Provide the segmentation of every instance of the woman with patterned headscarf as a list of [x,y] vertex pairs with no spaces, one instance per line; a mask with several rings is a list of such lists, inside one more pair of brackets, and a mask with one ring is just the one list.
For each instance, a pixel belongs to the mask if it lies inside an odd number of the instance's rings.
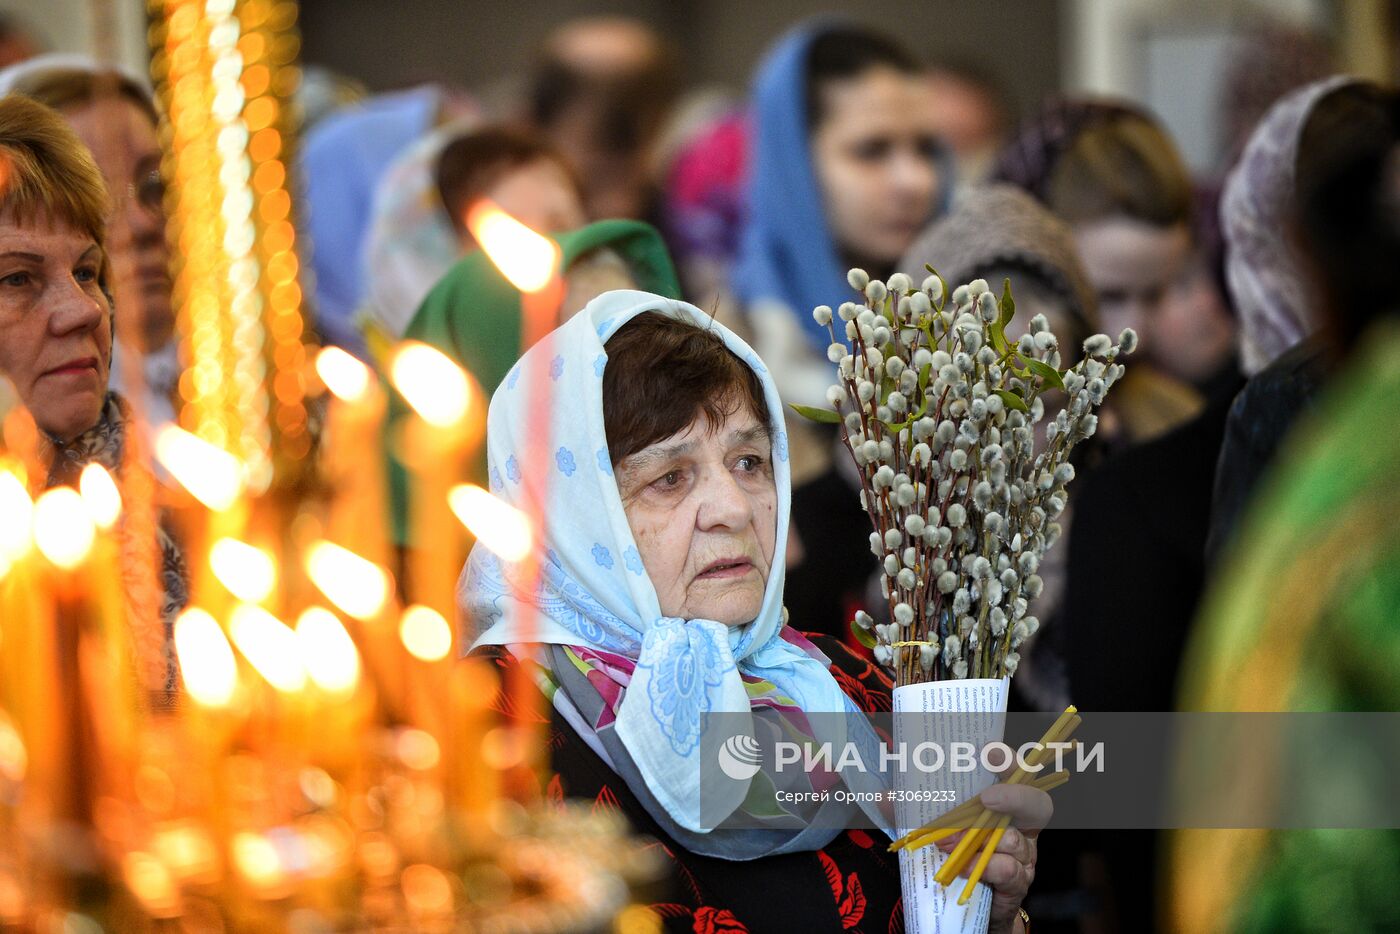
[[[839,793],[869,788],[859,770],[825,771],[776,787],[768,778],[721,769],[701,739],[723,719],[753,738],[772,728],[803,741],[869,750],[873,733],[861,710],[890,709],[889,678],[830,639],[814,642],[789,625],[782,559],[788,529],[790,458],[780,396],[767,367],[747,344],[693,305],[651,294],[623,289],[604,294],[526,354],[491,400],[487,441],[490,484],[495,495],[520,508],[540,508],[539,578],[477,545],[463,574],[458,601],[479,632],[475,648],[504,668],[526,665],[549,700],[550,795],[590,799],[654,839],[677,885],[651,908],[668,930],[692,932],[888,930],[902,926],[899,872],[882,831],[847,830],[860,812]],[[1049,802],[1032,788],[1002,785],[994,790],[1022,828],[989,862],[991,934],[1020,934],[1024,929],[1018,907],[1035,870],[1036,826],[1048,816]],[[530,416],[531,397],[540,384],[550,393],[550,417],[544,425]],[[886,827],[876,808],[864,826]]]
[[1298,245],[1302,235],[1297,196],[1339,152],[1391,139],[1395,131],[1389,116],[1386,92],[1370,83],[1338,75],[1300,88],[1280,100],[1260,122],[1226,183],[1221,204],[1228,282],[1240,319],[1241,363],[1249,381],[1231,408],[1217,474],[1208,551],[1214,556],[1223,547],[1256,484],[1298,414],[1311,403],[1326,375],[1328,335],[1317,333],[1323,318],[1308,262]]

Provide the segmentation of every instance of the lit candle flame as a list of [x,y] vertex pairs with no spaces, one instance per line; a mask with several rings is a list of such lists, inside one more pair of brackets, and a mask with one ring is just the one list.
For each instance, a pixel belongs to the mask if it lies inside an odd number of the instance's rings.
[[323,690],[333,693],[345,693],[353,689],[358,681],[360,670],[360,661],[354,644],[341,622],[329,611],[319,607],[311,607],[304,611],[298,620],[295,632],[301,651],[302,662],[313,682]]
[[296,637],[292,629],[263,609],[249,604],[240,604],[234,608],[230,621],[230,630],[234,643],[259,674],[279,691],[290,693],[302,690],[305,686],[306,672],[300,658]]
[[356,619],[366,620],[374,618],[382,612],[389,598],[390,584],[388,574],[377,565],[342,547],[326,541],[317,541],[307,551],[306,568],[313,582],[338,608]]
[[57,566],[66,569],[75,568],[84,561],[93,546],[96,529],[79,493],[69,487],[57,487],[42,494],[34,504],[33,515],[33,540],[41,553]]
[[209,559],[211,568],[216,578],[234,595],[247,603],[260,603],[271,593],[276,582],[276,566],[271,556],[261,549],[231,538],[222,538],[215,542],[210,551]]
[[406,340],[395,353],[391,366],[391,377],[395,386],[414,409],[424,420],[437,427],[449,427],[461,421],[468,412],[473,396],[471,383],[465,371],[442,352],[425,344]]
[[268,838],[260,834],[244,831],[234,835],[231,848],[234,862],[242,876],[255,886],[261,888],[273,886],[283,879],[283,867],[277,848]]
[[440,747],[435,738],[428,732],[415,728],[406,728],[399,731],[396,740],[396,751],[400,760],[412,770],[426,771],[437,766],[440,760]]
[[120,516],[122,505],[120,493],[110,474],[98,463],[89,463],[80,474],[79,487],[84,505],[96,526],[104,530],[112,528]]
[[363,400],[369,392],[372,381],[372,375],[368,367],[352,355],[337,347],[327,346],[317,354],[315,366],[318,374],[330,392],[342,400],[351,403]]
[[512,562],[520,561],[529,554],[532,542],[531,524],[526,514],[496,497],[481,487],[471,484],[461,484],[451,490],[448,497],[449,506],[463,524],[480,543],[504,560]]
[[406,649],[415,657],[428,662],[438,661],[447,656],[452,644],[452,629],[440,613],[426,606],[415,605],[407,608],[402,616],[399,629],[400,638]]
[[241,463],[233,455],[193,434],[172,425],[162,429],[156,437],[155,452],[158,459],[178,482],[203,504],[216,512],[228,509],[243,492],[244,482]]
[[482,199],[472,206],[467,217],[468,228],[489,259],[520,292],[539,292],[547,286],[560,260],[560,251],[557,244],[514,218],[487,199]]
[[6,470],[0,470],[0,515],[5,518],[0,524],[0,558],[7,559],[7,563],[18,559],[24,555],[30,547],[33,504],[23,484],[17,476]]
[[0,710],[0,777],[11,783],[17,784],[24,779],[28,765],[27,752],[21,737],[8,717]]
[[182,678],[187,692],[200,704],[207,707],[221,708],[227,706],[235,693],[238,681],[236,661],[222,629],[212,616],[200,608],[192,607],[179,614],[174,626],[174,641]]
[[151,854],[139,851],[134,851],[126,854],[121,860],[122,874],[127,886],[149,913],[159,918],[171,918],[179,914],[179,899],[175,882],[166,866]]

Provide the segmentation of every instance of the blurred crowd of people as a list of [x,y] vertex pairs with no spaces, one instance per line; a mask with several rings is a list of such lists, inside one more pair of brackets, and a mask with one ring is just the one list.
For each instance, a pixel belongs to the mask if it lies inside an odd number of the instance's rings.
[[[490,105],[444,83],[370,94],[351,80],[308,66],[304,85],[299,218],[309,252],[307,291],[319,335],[382,370],[399,339],[427,341],[461,363],[489,395],[521,354],[522,297],[478,251],[466,217],[483,198],[561,243],[566,287],[560,323],[601,293],[623,287],[685,299],[713,313],[759,351],[786,402],[821,404],[833,373],[812,308],[847,300],[846,269],[858,265],[877,278],[934,266],[950,283],[1009,280],[1021,315],[1045,314],[1068,359],[1090,334],[1135,329],[1142,343],[1077,464],[1080,474],[1036,611],[1043,623],[1013,682],[1013,708],[1058,711],[1071,701],[1086,710],[1287,709],[1308,704],[1329,677],[1346,685],[1322,703],[1397,710],[1396,679],[1347,660],[1367,651],[1400,661],[1399,608],[1396,533],[1386,531],[1335,574],[1339,556],[1315,552],[1329,522],[1346,522],[1344,501],[1395,495],[1382,478],[1400,464],[1394,388],[1397,354],[1400,103],[1392,89],[1337,74],[1315,43],[1267,30],[1240,60],[1221,114],[1231,142],[1228,162],[1212,177],[1192,176],[1162,122],[1132,101],[1055,96],[1019,119],[997,76],[970,62],[928,61],[897,39],[842,19],[802,23],[772,43],[742,100],[690,94],[670,42],[636,21],[605,16],[569,22],[547,35],[518,100]],[[175,419],[180,371],[163,209],[159,115],[146,79],[75,56],[40,55],[9,31],[0,38],[0,94],[23,94],[58,111],[92,153],[117,207],[107,224],[120,353],[110,378],[154,425]],[[831,430],[792,423],[793,514],[788,547],[788,609],[795,627],[846,640],[853,612],[880,602],[855,471]],[[1145,834],[1071,835],[1027,899],[1038,930],[1146,930],[1147,919],[1185,910],[1163,893],[1201,867],[1157,858],[1160,841]],[[1257,698],[1229,687],[1241,649],[1221,632],[1243,630],[1267,644],[1274,626],[1293,634],[1326,626],[1334,665],[1278,661],[1273,695]],[[1254,866],[1237,872],[1233,909],[1265,931],[1304,895],[1283,893],[1286,875]],[[1291,607],[1269,592],[1269,574],[1313,577],[1330,592],[1372,587],[1361,609],[1321,599]],[[408,477],[386,449],[395,487],[394,538],[403,549],[438,547],[416,539],[406,509]],[[1351,457],[1364,459],[1330,511],[1309,511],[1307,495]],[[1308,538],[1278,522],[1288,503],[1320,528]],[[1390,917],[1358,893],[1355,918]],[[1354,426],[1346,407],[1377,399]],[[0,336],[0,364],[14,371],[13,351]],[[1257,602],[1244,604],[1234,587],[1258,587]]]

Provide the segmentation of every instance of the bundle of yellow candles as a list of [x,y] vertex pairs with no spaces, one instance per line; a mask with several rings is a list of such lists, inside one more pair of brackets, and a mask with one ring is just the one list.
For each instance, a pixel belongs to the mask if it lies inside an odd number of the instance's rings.
[[[894,841],[889,847],[890,851],[915,850],[960,833],[966,833],[935,876],[935,881],[947,888],[976,859],[972,871],[957,900],[960,905],[967,904],[1010,823],[1010,815],[997,815],[985,807],[978,795]],[[1050,743],[1066,743],[1082,721],[1074,706],[1069,706],[1039,740],[1038,746],[1026,758],[1025,762],[1029,769],[1019,766],[1004,780],[1006,784],[1025,784],[1047,792],[1069,781],[1069,772],[1062,770],[1038,777],[1031,777],[1051,755]]]

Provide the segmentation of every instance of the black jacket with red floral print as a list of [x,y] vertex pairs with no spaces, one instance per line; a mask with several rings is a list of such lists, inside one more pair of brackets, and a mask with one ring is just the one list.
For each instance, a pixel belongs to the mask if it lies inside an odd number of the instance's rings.
[[[731,934],[800,931],[806,934],[860,932],[885,934],[904,931],[897,858],[886,851],[888,841],[878,831],[848,830],[819,851],[780,855],[740,862],[696,855],[680,847],[651,818],[626,785],[555,711],[549,724],[552,776],[547,791],[551,800],[590,799],[594,807],[619,811],[665,856],[669,869],[669,888],[650,904],[668,931],[690,934]],[[832,661],[831,672],[846,693],[866,712],[890,711],[893,684],[886,673],[830,637],[806,634]],[[515,664],[512,656],[497,647],[477,653],[494,659],[502,668]],[[503,696],[497,708],[506,712],[512,707]]]

